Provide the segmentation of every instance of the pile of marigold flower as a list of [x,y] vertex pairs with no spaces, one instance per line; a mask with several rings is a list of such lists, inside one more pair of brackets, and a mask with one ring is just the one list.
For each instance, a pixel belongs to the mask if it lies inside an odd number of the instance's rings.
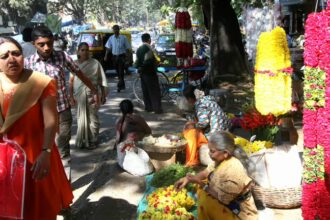
[[233,140],[235,140],[235,144],[240,146],[247,154],[248,156],[259,151],[264,149],[268,149],[273,147],[273,143],[269,141],[257,141],[251,142],[241,137],[237,137]]
[[182,220],[193,220],[194,218],[193,214],[188,211],[195,205],[195,200],[186,193],[188,193],[186,189],[183,189],[177,192],[173,185],[170,186],[159,188],[149,195],[147,197],[148,206],[147,210],[141,213],[138,218],[140,220],[157,220],[161,219]]

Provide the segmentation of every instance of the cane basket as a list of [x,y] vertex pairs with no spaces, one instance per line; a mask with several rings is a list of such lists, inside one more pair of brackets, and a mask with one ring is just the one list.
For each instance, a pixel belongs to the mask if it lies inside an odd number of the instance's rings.
[[266,188],[259,186],[256,185],[252,187],[252,191],[254,199],[257,202],[261,202],[265,207],[274,208],[285,209],[296,208],[301,206],[302,191],[302,187],[288,188],[283,189],[273,188]]

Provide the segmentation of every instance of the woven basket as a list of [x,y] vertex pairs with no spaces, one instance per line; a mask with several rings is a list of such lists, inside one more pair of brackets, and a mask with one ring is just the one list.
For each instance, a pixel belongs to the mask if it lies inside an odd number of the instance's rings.
[[274,208],[285,209],[296,208],[301,206],[302,191],[301,187],[291,188],[282,189],[272,188],[266,188],[255,185],[252,189],[253,195],[256,202],[261,202],[265,207]]

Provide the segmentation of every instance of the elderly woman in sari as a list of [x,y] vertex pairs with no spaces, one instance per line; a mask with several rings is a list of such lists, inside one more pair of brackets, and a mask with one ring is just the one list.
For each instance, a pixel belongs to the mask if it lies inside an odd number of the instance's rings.
[[175,183],[175,187],[179,190],[186,186],[189,183],[195,183],[199,186],[198,193],[198,220],[204,220],[211,219],[215,220],[219,219],[234,220],[238,219],[247,220],[257,220],[258,218],[257,211],[251,192],[252,179],[247,174],[253,172],[255,167],[250,162],[244,151],[238,146],[234,144],[233,136],[230,133],[223,131],[211,133],[208,144],[210,156],[214,162],[214,164],[208,166],[207,168],[196,175],[189,174]]
[[[90,90],[75,76],[71,76],[70,81],[70,88],[71,104],[74,105],[77,103],[77,111],[78,125],[76,141],[76,147],[81,148],[93,149],[97,147],[98,141],[99,128],[100,124],[99,121],[98,112],[99,106],[93,102],[92,94]],[[97,88],[100,93],[101,100],[101,104],[105,104],[107,93],[107,88],[108,86],[105,74],[101,65],[98,61],[94,59],[89,57],[89,47],[87,43],[84,42],[78,45],[78,59],[77,63],[79,67],[92,82],[95,87]]]

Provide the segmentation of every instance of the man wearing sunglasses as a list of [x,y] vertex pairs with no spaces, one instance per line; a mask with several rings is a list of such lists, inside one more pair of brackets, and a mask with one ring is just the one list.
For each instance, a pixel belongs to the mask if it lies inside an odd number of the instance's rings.
[[66,85],[65,68],[75,75],[92,91],[95,104],[99,104],[99,99],[96,88],[95,88],[90,80],[85,76],[74,62],[65,52],[59,51],[54,51],[53,46],[54,36],[47,26],[39,26],[34,29],[32,33],[32,39],[37,51],[36,53],[25,60],[25,67],[32,70],[44,73],[55,79],[57,82],[58,92],[57,109],[59,113],[59,131],[56,140],[57,145],[62,149],[62,158],[70,159],[70,146],[69,142],[71,138],[72,117],[69,99],[67,93]]

